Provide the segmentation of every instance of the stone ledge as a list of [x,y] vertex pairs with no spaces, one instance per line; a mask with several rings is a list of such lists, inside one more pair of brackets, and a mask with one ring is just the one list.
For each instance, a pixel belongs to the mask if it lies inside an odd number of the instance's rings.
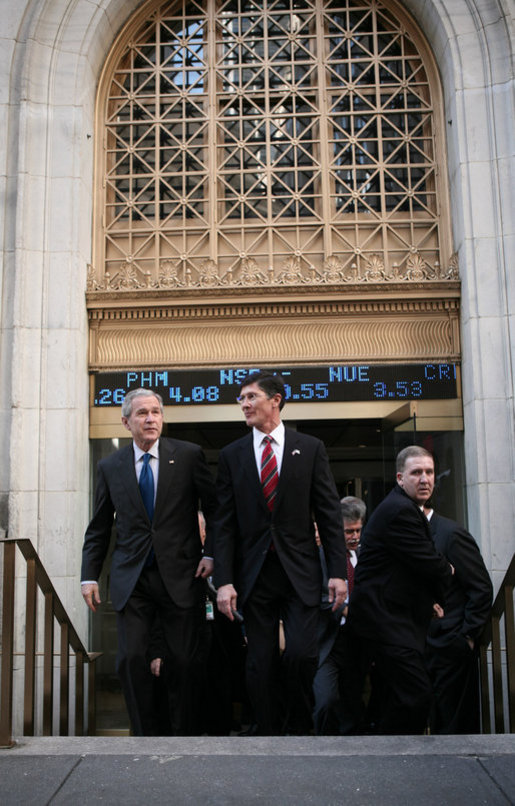
[[448,736],[306,737],[78,737],[21,737],[11,749],[3,752],[14,756],[46,755],[112,755],[163,756],[167,755],[190,756],[348,756],[408,756],[417,755],[476,756],[515,755],[515,734]]

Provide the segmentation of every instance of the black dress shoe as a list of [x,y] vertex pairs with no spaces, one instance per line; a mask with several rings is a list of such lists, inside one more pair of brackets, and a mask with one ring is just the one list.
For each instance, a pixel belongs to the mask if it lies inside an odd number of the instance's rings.
[[258,735],[258,727],[256,723],[251,723],[248,727],[247,729],[242,731],[237,734],[239,736],[254,736]]

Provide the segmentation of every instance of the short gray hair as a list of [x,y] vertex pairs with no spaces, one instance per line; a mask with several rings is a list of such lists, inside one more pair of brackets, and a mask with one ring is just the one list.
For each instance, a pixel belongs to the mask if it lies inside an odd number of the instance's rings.
[[366,504],[362,499],[352,496],[346,496],[340,500],[341,507],[342,519],[350,522],[359,521],[364,522],[366,515]]
[[434,464],[434,457],[429,451],[421,446],[413,445],[406,447],[398,453],[396,461],[396,469],[397,473],[401,473],[404,471],[407,460],[413,457],[428,457],[432,459]]
[[131,417],[133,400],[139,397],[155,397],[158,401],[160,406],[161,414],[164,414],[163,400],[160,394],[157,393],[150,389],[138,388],[139,389],[132,390],[126,394],[121,407],[122,416],[127,418]]

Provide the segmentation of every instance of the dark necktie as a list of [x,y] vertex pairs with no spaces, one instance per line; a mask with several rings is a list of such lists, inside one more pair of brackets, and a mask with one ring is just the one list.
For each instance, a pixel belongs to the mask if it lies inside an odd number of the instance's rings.
[[351,556],[349,551],[347,551],[347,571],[348,593],[348,598],[351,595],[354,584],[354,567],[351,561]]
[[265,498],[269,511],[273,510],[275,501],[278,479],[278,472],[276,458],[272,446],[272,437],[266,436],[263,441],[264,445],[261,461],[261,482]]
[[151,456],[148,452],[143,455],[143,464],[140,475],[139,482],[139,486],[142,498],[150,521],[152,521],[154,513],[154,480],[152,471],[149,464]]

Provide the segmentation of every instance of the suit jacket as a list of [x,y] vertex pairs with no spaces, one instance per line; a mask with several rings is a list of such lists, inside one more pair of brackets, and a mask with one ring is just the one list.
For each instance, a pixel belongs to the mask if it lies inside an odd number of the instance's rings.
[[359,561],[356,569],[347,622],[357,634],[370,641],[413,648],[423,652],[429,622],[432,617],[432,607],[435,602],[441,603],[452,573],[448,562],[436,550],[432,540],[427,519],[415,502],[397,484],[372,514],[362,536]]
[[217,484],[218,504],[215,531],[215,566],[214,579],[216,587],[230,583],[235,584],[240,605],[244,604],[258,576],[272,540],[283,567],[298,594],[307,606],[316,606],[320,603],[321,569],[314,533],[314,520],[316,520],[327,559],[329,576],[346,578],[345,548],[339,499],[324,445],[319,439],[286,428],[285,447],[273,513],[268,512],[255,460],[252,432],[220,451]]
[[347,606],[347,602],[335,611],[332,610],[332,603],[329,602],[328,591],[328,584],[327,567],[323,548],[319,547],[320,558],[323,578],[320,616],[318,628],[318,632],[319,666],[321,666],[327,658],[332,650],[340,628],[343,612]]
[[447,558],[454,567],[455,571],[445,600],[441,603],[444,609],[444,617],[440,619],[433,619],[429,625],[428,644],[439,649],[453,648],[459,651],[460,645],[466,650],[465,638],[469,635],[474,641],[480,636],[490,613],[493,595],[492,583],[476,542],[470,533],[454,521],[441,516],[434,512],[430,521],[430,529],[436,549]]
[[174,439],[159,438],[159,468],[154,517],[150,522],[140,494],[134,463],[134,453],[132,443],[99,462],[97,484],[93,516],[85,534],[81,575],[81,580],[98,580],[109,546],[114,516],[116,512],[116,540],[112,556],[110,580],[112,604],[115,610],[123,609],[137,582],[151,546],[154,548],[158,567],[165,586],[172,600],[180,607],[192,607],[202,592],[202,582],[193,578],[202,554],[198,522],[198,510],[201,502],[206,521],[206,554],[212,556],[211,519],[215,509],[215,493],[213,481],[202,450],[198,445]]

